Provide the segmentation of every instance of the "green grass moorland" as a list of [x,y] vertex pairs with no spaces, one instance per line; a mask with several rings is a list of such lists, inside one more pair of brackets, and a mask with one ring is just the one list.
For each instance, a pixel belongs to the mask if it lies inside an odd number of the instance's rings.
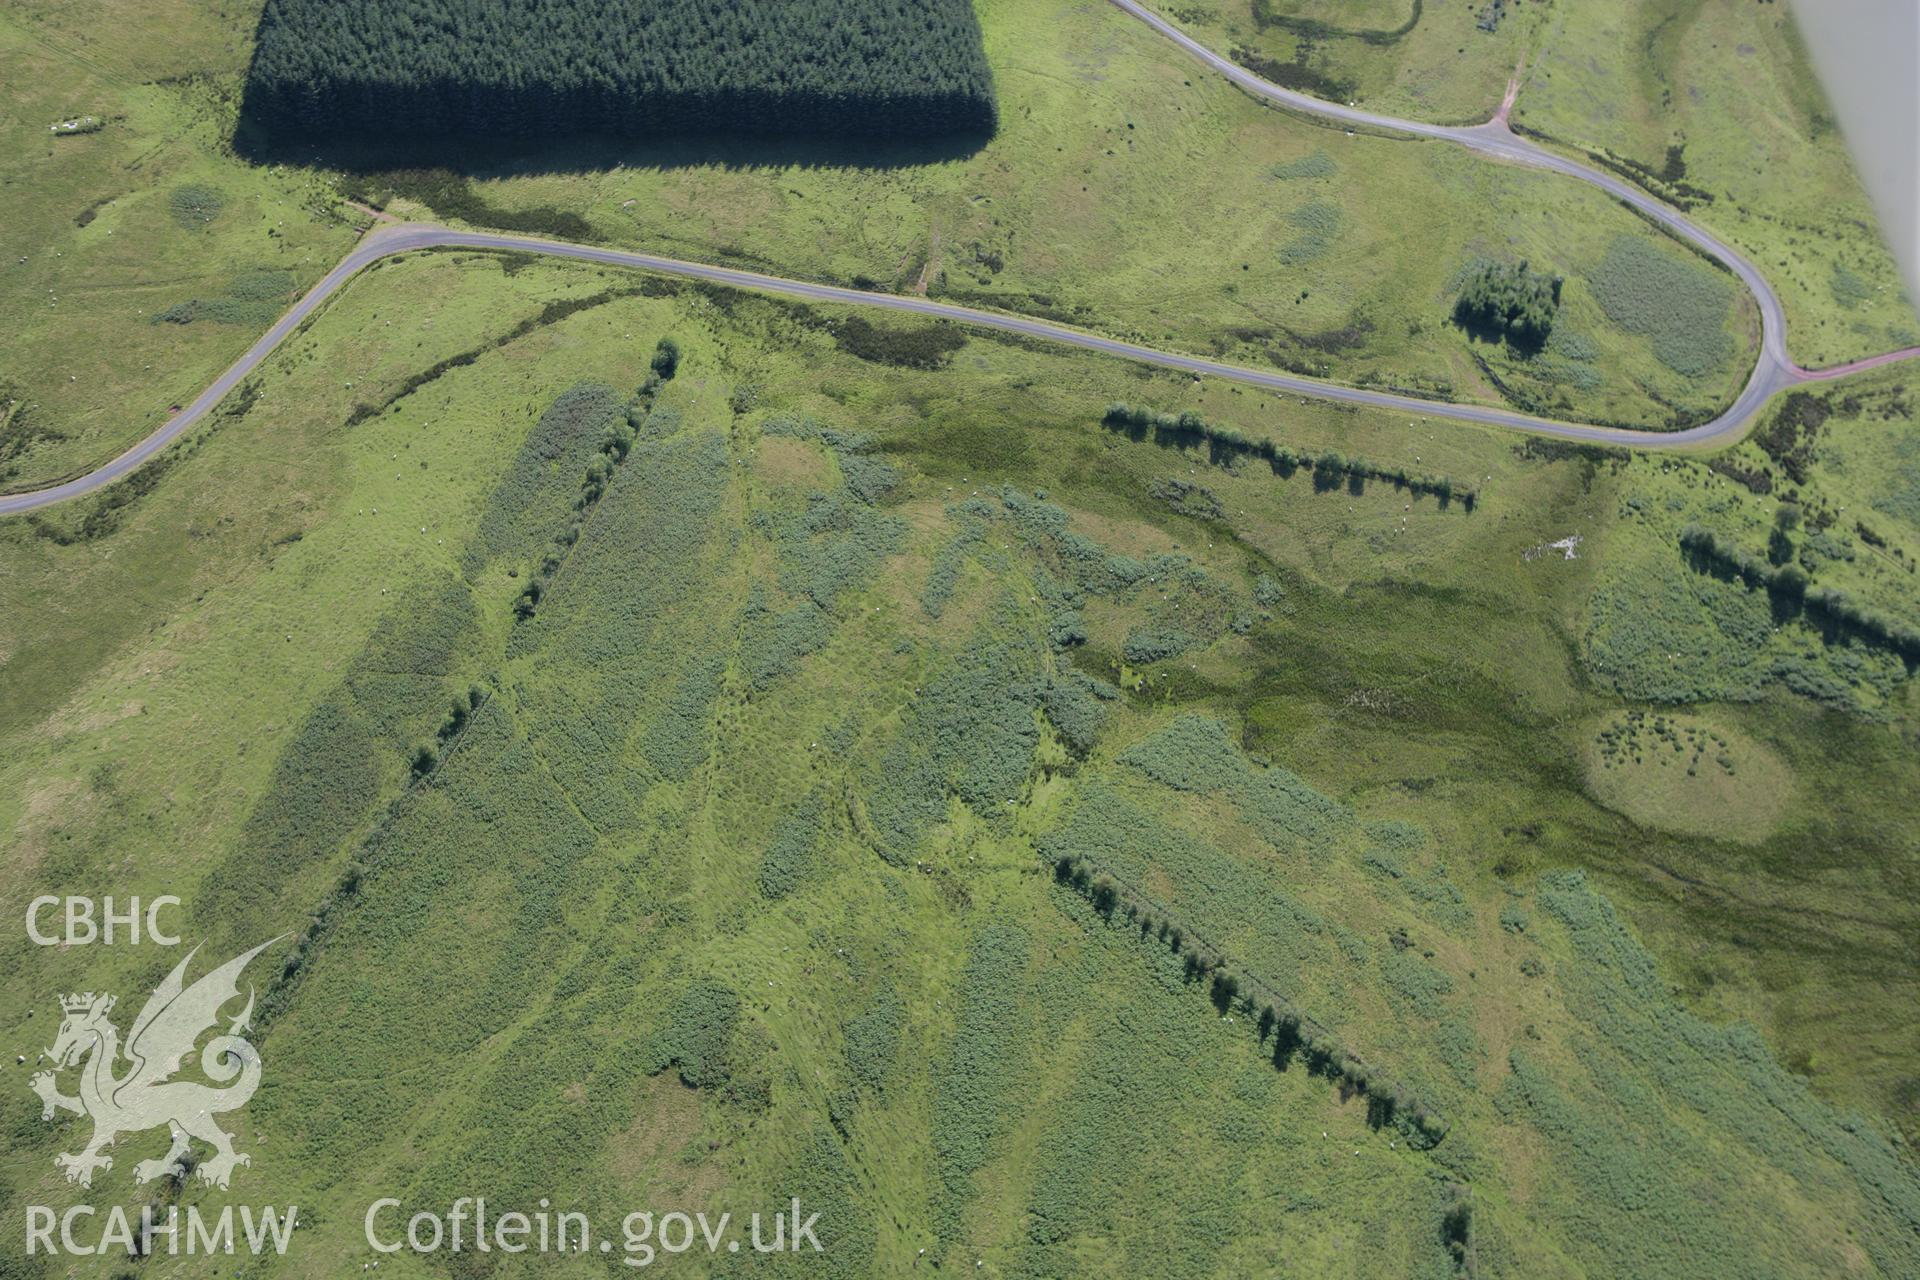
[[1545,22],[1513,114],[1516,127],[1589,154],[1675,204],[1752,257],[1787,309],[1789,349],[1804,366],[1819,367],[1920,343],[1920,326],[1803,46],[1792,13],[1785,4],[1697,4],[1682,0],[1641,0],[1625,4],[1554,5]]
[[[1255,394],[1018,343],[509,255],[431,253],[385,263],[349,287],[181,448],[103,496],[0,526],[0,912],[40,892],[178,893],[209,958],[288,933],[257,971],[266,1084],[238,1123],[237,1199],[302,1205],[295,1253],[248,1274],[321,1275],[373,1260],[359,1222],[371,1199],[579,1207],[604,1231],[627,1209],[820,1209],[828,1273],[1223,1275],[1912,1274],[1920,1225],[1914,633],[1920,468],[1901,370],[1784,397],[1745,445],[1712,458],[1644,458]],[[1637,422],[1697,416],[1725,398],[1742,370],[1748,309],[1721,277],[1582,189],[1432,148],[1344,135],[1254,107],[1106,5],[982,3],[1003,128],[978,152],[905,151],[878,167],[798,144],[596,147],[460,176],[242,164],[227,148],[256,8],[47,2],[0,16],[10,191],[20,192],[0,464],[13,488],[97,463],[199,387],[351,241],[350,194],[409,210],[1054,314],[1115,333],[1343,377]],[[176,958],[147,948],[50,953],[0,934],[0,1028],[22,1057],[0,1157],[0,1216],[82,1197],[53,1168],[85,1123],[41,1124],[25,1087],[65,990],[142,991]],[[1518,260],[1565,281],[1553,331],[1537,353],[1474,341],[1449,322],[1458,288]],[[1320,35],[1359,83],[1441,105],[1435,76],[1388,78],[1389,45]],[[1543,30],[1510,11],[1453,84],[1502,81],[1509,45]],[[165,1142],[144,1134],[84,1198],[138,1205],[131,1167]],[[1391,27],[1385,2],[1261,11]],[[386,1258],[388,1275],[478,1275],[471,1257]],[[80,113],[103,127],[58,138],[45,125]],[[0,1275],[56,1275],[6,1252]],[[1591,21],[1551,9],[1544,39]],[[1400,49],[1443,54],[1420,23]],[[134,1274],[202,1272],[161,1256]],[[723,1255],[682,1270],[755,1271]]]
[[1671,202],[1751,256],[1780,295],[1788,315],[1790,351],[1804,364],[1818,367],[1920,342],[1920,327],[1786,4],[1703,4],[1688,0],[1624,0],[1620,3],[1436,5],[1407,0],[1356,5],[1315,0],[1196,0],[1156,6],[1209,44],[1288,87],[1408,118],[1475,124],[1491,115],[1515,70],[1524,73],[1512,120],[1516,128],[1590,157]]
[[1548,6],[1489,0],[1482,4],[1444,4],[1415,0],[1169,0],[1154,7],[1197,37],[1276,83],[1323,98],[1360,104],[1402,118],[1473,125],[1489,118],[1531,45]]
[[[1912,689],[1869,632],[1745,619],[1758,589],[1682,553],[1687,523],[1763,549],[1790,477],[1796,558],[1828,508],[1869,504],[1895,573],[1920,544],[1897,440],[1912,411],[1895,377],[1833,388],[1829,413],[1790,404],[1749,452],[1713,461],[1639,459],[1249,393],[981,335],[944,337],[640,275],[501,255],[430,253],[390,262],[351,286],[167,465],[98,499],[0,527],[0,828],[9,832],[3,911],[33,892],[179,893],[189,935],[220,956],[278,934],[256,1010],[266,1083],[237,1123],[245,1199],[303,1206],[294,1253],[249,1274],[321,1275],[369,1261],[360,1216],[377,1195],[426,1208],[481,1193],[498,1209],[547,1197],[609,1223],[630,1207],[751,1210],[803,1197],[830,1251],[792,1270],[902,1274],[923,1257],[977,1275],[1242,1275],[1279,1266],[1347,1275],[1909,1274],[1917,1258]],[[1590,778],[1596,738],[1637,712],[1648,728],[1612,739],[1643,755],[1706,726],[1739,777],[1770,769],[1790,790],[1771,828],[1706,832],[1612,799]],[[148,948],[52,953],[0,936],[0,1029],[28,1059],[48,1040],[57,990],[141,990],[174,961]],[[1608,612],[1629,565],[1686,595],[1657,642],[1757,648],[1748,684],[1677,688]],[[7,1205],[72,1200],[50,1160],[82,1132],[13,1108],[0,1167]],[[1885,613],[1902,609],[1902,579],[1822,550],[1809,577]],[[129,1170],[153,1135],[129,1141],[89,1197],[143,1203]],[[474,1258],[397,1256],[387,1275],[463,1274]],[[674,1265],[719,1274],[764,1269],[693,1254]],[[664,337],[681,352],[671,379],[648,376]],[[162,1255],[140,1272],[199,1274]]]
[[[0,61],[5,107],[0,119],[0,179],[9,194],[7,250],[0,285],[9,317],[0,346],[0,488],[29,488],[92,468],[160,425],[172,404],[185,404],[353,244],[353,229],[325,178],[308,172],[237,165],[225,152],[222,129],[237,83],[222,71],[244,56],[245,36],[233,13],[190,4],[92,6],[44,4],[10,7],[0,15]],[[76,115],[97,115],[103,126],[94,132],[56,137],[49,126]]]
[[[1118,9],[1058,0],[988,0],[978,6],[999,106],[1000,130],[985,146],[690,141],[616,145],[562,137],[515,158],[467,156],[467,171],[344,173],[334,165],[385,163],[378,154],[298,152],[250,165],[232,147],[256,9],[209,9],[187,0],[34,5],[0,15],[0,75],[9,109],[0,123],[0,174],[17,197],[13,254],[0,263],[0,296],[16,319],[0,337],[0,485],[23,489],[94,466],[154,428],[248,344],[273,308],[338,259],[367,215],[341,202],[343,193],[446,220],[539,232],[1045,315],[1158,345],[1425,394],[1643,425],[1699,421],[1730,400],[1747,368],[1752,307],[1727,280],[1594,191],[1550,176],[1482,162],[1447,146],[1356,136],[1261,108]],[[1452,322],[1455,291],[1484,261],[1521,262],[1566,280],[1553,343],[1537,355],[1473,338]],[[1653,325],[1605,299],[1624,242],[1644,242],[1637,262],[1706,307],[1702,348],[1677,362]],[[53,137],[47,127],[82,113],[105,121],[98,132]]]

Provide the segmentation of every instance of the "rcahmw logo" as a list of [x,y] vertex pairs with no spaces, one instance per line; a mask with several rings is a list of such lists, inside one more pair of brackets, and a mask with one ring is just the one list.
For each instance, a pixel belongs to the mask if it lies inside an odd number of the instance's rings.
[[271,1205],[259,1210],[243,1205],[236,1211],[233,1205],[222,1206],[217,1213],[192,1204],[182,1213],[179,1206],[170,1206],[162,1217],[155,1218],[151,1204],[142,1208],[136,1218],[116,1204],[101,1212],[91,1205],[76,1205],[59,1214],[50,1206],[28,1206],[26,1222],[26,1254],[87,1256],[122,1253],[131,1258],[149,1257],[162,1251],[172,1255],[231,1255],[242,1250],[258,1255],[269,1251],[286,1254],[297,1222],[297,1208],[290,1206],[282,1216]]
[[[203,1033],[217,1026],[221,1010],[239,997],[238,978],[244,967],[276,938],[241,955],[187,986],[183,978],[197,948],[182,960],[153,993],[131,1027],[124,1049],[111,1015],[117,1000],[111,994],[88,992],[61,997],[63,1018],[55,1043],[44,1054],[55,1066],[34,1075],[29,1086],[42,1098],[42,1120],[51,1120],[61,1109],[93,1120],[93,1135],[82,1151],[55,1156],[68,1181],[89,1187],[96,1171],[113,1167],[105,1150],[121,1136],[168,1124],[173,1142],[164,1157],[137,1163],[134,1180],[143,1184],[167,1173],[184,1179],[193,1139],[213,1148],[195,1170],[202,1181],[225,1190],[237,1166],[251,1164],[213,1117],[241,1108],[258,1088],[262,1066],[258,1051],[240,1033],[248,1028],[255,999],[250,989],[245,1007],[229,1021],[226,1032],[210,1039],[200,1054],[201,1070],[215,1085],[175,1079]],[[78,1068],[77,1094],[60,1093],[56,1072]],[[123,1053],[128,1065],[123,1073],[117,1069]]]

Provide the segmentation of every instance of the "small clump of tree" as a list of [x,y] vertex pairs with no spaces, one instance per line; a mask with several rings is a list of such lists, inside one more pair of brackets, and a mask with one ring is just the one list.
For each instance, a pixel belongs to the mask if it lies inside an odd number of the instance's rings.
[[411,772],[416,779],[424,778],[432,773],[469,724],[473,712],[478,710],[485,699],[485,692],[475,684],[465,694],[457,696],[451,701],[449,714],[438,729],[432,742],[416,746],[410,758]]
[[650,364],[651,372],[664,382],[671,379],[675,376],[681,357],[681,350],[676,340],[669,336],[661,338],[652,357]]
[[1527,352],[1539,351],[1550,335],[1560,302],[1563,278],[1534,271],[1525,260],[1518,263],[1482,262],[1469,271],[1456,298],[1453,315],[1456,323],[1473,335],[1493,340],[1503,339],[1515,348]]

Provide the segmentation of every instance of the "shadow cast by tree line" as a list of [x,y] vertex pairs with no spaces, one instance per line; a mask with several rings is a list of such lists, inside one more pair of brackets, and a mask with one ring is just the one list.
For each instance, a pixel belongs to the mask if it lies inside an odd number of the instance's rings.
[[1450,1126],[1411,1094],[1338,1043],[1332,1034],[1255,976],[1236,965],[1186,923],[1084,857],[1068,855],[1054,860],[1054,882],[1084,898],[1109,925],[1135,927],[1142,943],[1165,946],[1181,958],[1183,977],[1190,987],[1201,988],[1220,1015],[1240,1014],[1253,1022],[1258,1044],[1268,1053],[1275,1068],[1285,1073],[1298,1060],[1310,1074],[1336,1083],[1343,1102],[1357,1096],[1366,1098],[1368,1126],[1376,1130],[1395,1125],[1418,1146],[1432,1147],[1444,1138]]
[[1678,538],[1682,554],[1691,570],[1766,593],[1775,624],[1799,620],[1815,629],[1827,645],[1854,643],[1891,652],[1903,661],[1910,676],[1920,669],[1920,630],[1858,603],[1841,591],[1814,584],[1797,564],[1771,564],[1698,525],[1688,525]]
[[1476,492],[1444,476],[1418,472],[1327,449],[1313,455],[1267,439],[1255,439],[1234,426],[1213,423],[1190,411],[1176,415],[1115,402],[1103,413],[1102,424],[1136,442],[1150,441],[1160,447],[1177,450],[1204,450],[1210,464],[1225,467],[1249,457],[1265,461],[1276,475],[1289,479],[1302,470],[1310,472],[1316,493],[1334,492],[1343,488],[1351,495],[1362,496],[1370,479],[1391,484],[1398,490],[1433,496],[1444,510],[1456,500],[1470,513],[1477,502]]
[[366,179],[412,170],[439,170],[458,178],[482,181],[627,170],[656,175],[694,168],[743,173],[841,169],[865,171],[905,170],[969,159],[985,149],[994,135],[987,131],[959,132],[917,139],[806,136],[782,133],[684,132],[652,138],[588,134],[547,142],[520,139],[447,136],[423,138],[372,137],[310,138],[275,131],[244,108],[231,141],[235,154],[252,163],[297,165],[329,169]]

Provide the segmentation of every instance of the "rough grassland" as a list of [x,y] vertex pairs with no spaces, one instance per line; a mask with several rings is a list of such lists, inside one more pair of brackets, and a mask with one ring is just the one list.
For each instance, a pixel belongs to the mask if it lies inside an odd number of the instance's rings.
[[[10,195],[6,255],[0,262],[0,292],[9,318],[0,341],[0,402],[17,399],[22,413],[0,431],[0,488],[31,487],[93,467],[161,424],[170,406],[193,397],[270,322],[292,290],[303,289],[333,264],[352,242],[352,231],[320,174],[243,166],[223,154],[223,136],[243,47],[235,20],[195,4],[10,7],[0,18],[0,178]],[[194,299],[226,299],[242,276],[262,270],[288,273],[288,283],[243,323],[154,324],[160,312]],[[47,124],[77,113],[98,114],[106,123],[97,133],[53,138]]]
[[1479,25],[1488,5],[1414,0],[1372,0],[1357,4],[1339,0],[1170,0],[1155,7],[1203,41],[1251,65],[1270,64],[1261,74],[1282,76],[1304,91],[1361,105],[1397,117],[1451,123],[1476,123],[1487,118],[1500,101],[1510,76],[1521,62],[1540,23],[1532,5],[1509,5],[1491,31]]
[[1589,663],[1610,685],[1629,697],[1665,702],[1763,698],[1769,688],[1785,687],[1830,706],[1897,721],[1911,711],[1913,683],[1906,659],[1886,646],[1836,633],[1831,621],[1789,595],[1762,589],[1685,554],[1680,539],[1693,526],[1769,565],[1796,570],[1809,589],[1836,591],[1910,627],[1920,620],[1913,584],[1920,567],[1920,527],[1893,496],[1912,478],[1900,459],[1914,422],[1911,395],[1901,371],[1865,376],[1818,393],[1798,392],[1779,401],[1749,440],[1703,467],[1643,458],[1610,462],[1621,478],[1614,517],[1600,532],[1595,585],[1581,639]]
[[[473,178],[352,178],[292,163],[248,167],[228,153],[248,51],[241,17],[218,21],[178,0],[137,5],[115,0],[106,8],[34,10],[0,19],[9,188],[21,192],[16,253],[0,264],[0,299],[18,319],[0,338],[0,372],[34,414],[28,438],[0,448],[4,484],[22,488],[95,465],[144,434],[245,347],[259,324],[221,323],[246,272],[285,269],[297,290],[338,257],[363,214],[340,203],[338,189],[397,198],[397,210],[559,234],[799,276],[914,291],[1059,318],[1142,341],[1343,380],[1649,426],[1705,415],[1731,398],[1744,369],[1749,324],[1739,303],[1723,319],[1732,356],[1706,375],[1685,379],[1658,361],[1647,338],[1612,325],[1585,286],[1617,235],[1643,233],[1638,221],[1581,185],[1477,161],[1450,148],[1354,136],[1260,108],[1110,5],[993,0],[978,7],[1001,106],[1001,130],[985,148],[846,149],[814,144],[664,144],[615,149],[559,138],[522,157],[461,157]],[[1524,259],[1569,280],[1562,318],[1572,344],[1527,362],[1470,340],[1449,322],[1455,280],[1479,258]],[[220,193],[219,213],[189,222],[175,216],[171,195],[186,185]],[[43,124],[85,110],[109,121],[99,133],[52,139]],[[198,301],[191,324],[153,324],[155,313]]]
[[[1790,350],[1804,364],[1818,367],[1920,342],[1920,323],[1904,290],[1786,4],[1698,4],[1675,0],[1565,5],[1328,4],[1321,0],[1218,0],[1159,8],[1223,53],[1241,48],[1273,64],[1265,73],[1286,79],[1296,60],[1329,83],[1299,82],[1295,87],[1409,118],[1475,123],[1490,116],[1515,69],[1525,73],[1513,117],[1515,127],[1598,159],[1683,208],[1757,261],[1787,307]],[[1478,24],[1498,7],[1503,13],[1491,34]]]
[[[0,910],[120,866],[124,891],[182,893],[190,932],[216,950],[308,928],[297,965],[262,996],[270,1084],[240,1121],[250,1189],[315,1213],[287,1276],[369,1261],[358,1219],[374,1195],[570,1203],[604,1219],[640,1203],[748,1211],[797,1193],[824,1213],[828,1275],[905,1271],[920,1254],[992,1275],[1241,1275],[1282,1254],[1339,1275],[1456,1275],[1443,1224],[1464,1193],[1482,1274],[1911,1271],[1917,1178],[1875,1120],[1843,1122],[1831,1099],[1910,1126],[1912,975],[1900,968],[1914,894],[1900,853],[1918,780],[1899,728],[1817,715],[1781,694],[1710,716],[1777,753],[1801,784],[1776,836],[1751,847],[1645,828],[1586,799],[1581,763],[1594,718],[1631,704],[1585,681],[1574,640],[1595,562],[1527,554],[1549,538],[1610,529],[1639,472],[1482,433],[1259,396],[973,337],[934,372],[849,355],[809,313],[718,291],[624,293],[634,276],[476,255],[424,254],[359,281],[262,378],[258,394],[89,541],[8,523],[0,650],[47,655],[33,672],[0,667],[0,816],[12,862]],[[1250,979],[1278,990],[1452,1125],[1431,1152],[1314,1072],[1235,1002],[1219,1010],[1170,947],[1056,882],[1042,851],[1102,857]],[[549,494],[527,469],[569,454],[522,447],[555,400],[587,383],[630,394],[665,334],[685,350],[677,376],[638,409],[631,444],[527,620],[513,608],[550,528],[530,518],[474,540],[497,496]],[[1473,512],[1370,482],[1337,486],[1106,431],[1098,413],[1116,398],[1198,413],[1314,453],[1329,448],[1477,480]],[[47,993],[77,984],[134,991],[165,962],[129,948],[61,956],[0,939],[0,1029],[24,1052],[44,1039]],[[25,1116],[5,1134],[8,1195],[63,1205],[49,1155],[72,1138]],[[343,781],[325,842],[288,843],[273,823],[313,771]],[[553,297],[597,300],[403,394],[417,372],[499,335]],[[409,781],[407,758],[473,685],[484,697],[429,780]],[[1183,634],[1178,657],[1127,663],[1129,637]],[[1698,1021],[1699,1009],[1754,1019],[1795,1077],[1754,1033]],[[94,1196],[134,1196],[120,1162]],[[344,761],[326,743],[372,742]]]
[[[1787,308],[1789,349],[1803,365],[1821,366],[1920,342],[1920,327],[1853,167],[1785,4],[1696,4],[1670,0],[1642,0],[1638,3],[1555,5],[1539,38],[1514,115],[1516,126],[1609,158],[1658,192],[1689,204],[1691,215],[1758,262]],[[1808,5],[1805,17],[1821,21],[1818,5]]]
[[1586,757],[1586,780],[1597,799],[1646,825],[1685,834],[1754,843],[1771,833],[1794,799],[1790,775],[1784,764],[1769,751],[1710,721],[1691,716],[1633,714],[1629,716],[1610,715],[1595,723],[1593,740]]

